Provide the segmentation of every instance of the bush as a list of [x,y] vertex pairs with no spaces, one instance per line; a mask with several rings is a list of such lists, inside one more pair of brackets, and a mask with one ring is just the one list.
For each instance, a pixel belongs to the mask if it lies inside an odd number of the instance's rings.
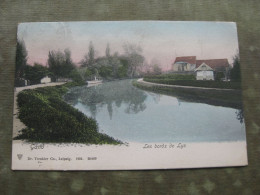
[[225,76],[223,72],[216,72],[215,79],[217,81],[219,81],[223,78],[225,78]]
[[184,80],[166,79],[156,79],[144,78],[144,81],[156,83],[172,85],[188,86],[197,87],[214,88],[234,89],[241,89],[241,83],[239,82],[231,82],[215,81],[211,81],[193,80]]
[[75,69],[71,71],[69,75],[70,78],[75,82],[80,83],[78,84],[83,84],[84,82],[79,72]]
[[50,74],[50,71],[49,73],[48,68],[40,64],[35,63],[34,66],[27,65],[25,68],[24,74],[25,73],[24,77],[26,80],[30,80],[31,84],[39,84],[42,78]]
[[162,75],[162,74],[160,75],[156,75],[146,76],[145,79],[156,79],[169,80],[167,79],[176,80],[196,80],[196,79],[195,75],[188,75],[172,74],[166,74]]
[[86,143],[97,144],[106,143],[115,144],[122,143],[113,138],[104,134],[98,133],[98,124],[93,118],[89,118],[79,111],[66,103],[61,99],[61,95],[65,93],[69,89],[64,86],[58,86],[54,87],[39,88],[32,90],[27,90],[23,91],[18,94],[17,101],[19,108],[19,119],[28,127],[22,130],[22,134],[14,139],[26,139],[30,141],[45,142],[57,142]]
[[112,75],[112,67],[106,66],[101,66],[99,70],[99,73],[101,77],[106,78],[113,76]]
[[241,77],[240,64],[240,59],[237,53],[233,59],[233,67],[230,72],[230,75],[231,81],[241,81]]

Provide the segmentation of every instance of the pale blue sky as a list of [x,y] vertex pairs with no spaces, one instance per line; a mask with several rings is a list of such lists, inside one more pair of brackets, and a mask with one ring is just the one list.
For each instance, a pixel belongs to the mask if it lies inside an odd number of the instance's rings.
[[28,63],[38,62],[46,64],[49,49],[50,50],[64,50],[66,47],[71,49],[73,61],[77,63],[81,60],[88,51],[89,42],[92,41],[99,57],[105,55],[105,49],[108,42],[110,44],[111,52],[119,52],[120,55],[124,52],[122,47],[124,43],[129,43],[138,45],[142,47],[144,55],[148,63],[155,59],[160,62],[161,66],[165,69],[169,69],[174,61],[176,56],[197,56],[197,59],[227,58],[231,64],[232,58],[238,50],[237,33],[236,24],[229,22],[184,22],[162,21],[117,21],[113,22],[69,22],[35,23],[23,23],[18,26],[18,38],[24,40],[28,51]]

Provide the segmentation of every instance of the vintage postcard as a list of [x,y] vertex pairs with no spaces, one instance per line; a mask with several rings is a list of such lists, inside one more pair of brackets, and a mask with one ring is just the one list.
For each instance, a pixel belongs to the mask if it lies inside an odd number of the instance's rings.
[[99,21],[97,22],[56,22],[22,23],[18,25],[17,40],[13,124],[12,170],[119,170],[193,168],[235,166],[247,166],[247,149],[241,90],[241,85],[239,51],[236,24],[232,22],[189,22],[155,21]]

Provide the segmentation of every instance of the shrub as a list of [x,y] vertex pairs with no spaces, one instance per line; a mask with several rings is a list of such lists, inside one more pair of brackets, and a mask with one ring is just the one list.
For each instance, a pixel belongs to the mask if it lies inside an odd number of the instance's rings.
[[240,64],[240,59],[238,54],[234,56],[233,59],[233,67],[230,72],[230,75],[231,81],[241,81],[241,77]]
[[71,71],[69,75],[70,78],[75,82],[80,83],[78,84],[83,84],[84,82],[79,72],[75,69]]
[[166,79],[158,79],[144,78],[144,81],[156,83],[172,85],[188,86],[197,87],[214,88],[234,89],[241,89],[241,83],[239,82],[232,82],[214,81],[210,81],[192,80],[184,80]]
[[216,72],[215,79],[217,81],[219,81],[223,78],[225,78],[225,76],[223,72]]
[[195,75],[188,75],[172,74],[166,74],[162,75],[163,74],[159,75],[146,76],[145,79],[156,79],[169,80],[167,79],[176,80],[196,80],[196,79]]
[[83,143],[100,144],[104,143],[117,144],[122,143],[109,136],[98,132],[98,123],[92,118],[87,117],[76,109],[66,103],[61,99],[61,95],[65,93],[69,89],[63,85],[62,86],[39,88],[32,90],[24,90],[18,94],[17,101],[19,108],[19,119],[28,127],[22,130],[22,134],[14,139],[26,139],[30,141],[45,142],[62,142]]

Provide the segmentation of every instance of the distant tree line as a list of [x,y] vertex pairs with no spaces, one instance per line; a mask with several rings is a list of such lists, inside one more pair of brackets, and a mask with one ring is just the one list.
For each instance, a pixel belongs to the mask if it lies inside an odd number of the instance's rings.
[[123,46],[124,54],[120,55],[116,52],[112,54],[108,43],[106,49],[105,56],[98,57],[96,53],[97,53],[92,42],[89,43],[88,51],[84,57],[80,62],[78,68],[72,60],[71,56],[71,52],[69,49],[65,49],[63,52],[59,50],[58,51],[52,50],[48,52],[48,58],[46,66],[36,62],[32,65],[27,64],[28,55],[25,44],[23,40],[17,40],[16,69],[16,81],[25,80],[29,80],[31,84],[35,84],[40,83],[41,78],[45,76],[49,76],[54,81],[60,78],[69,78],[73,80],[78,82],[82,82],[86,80],[92,80],[95,78],[110,79],[133,78],[138,76],[141,74],[145,59],[142,53],[142,49],[136,45],[130,44],[126,44]]
[[143,66],[145,59],[142,53],[142,49],[135,45],[130,44],[126,44],[123,46],[124,50],[124,54],[120,55],[116,52],[112,54],[108,43],[105,52],[105,56],[97,57],[92,41],[89,45],[89,50],[80,63],[80,68],[81,76],[85,79],[89,80],[94,78],[92,77],[101,77],[104,79],[113,79],[128,78],[132,78],[140,75],[142,66]]
[[28,80],[32,84],[36,84],[40,83],[41,79],[46,76],[50,77],[53,82],[60,78],[64,78],[71,79],[79,83],[83,83],[83,81],[76,66],[73,62],[71,58],[71,53],[69,49],[65,49],[64,51],[49,51],[47,63],[47,66],[35,62],[32,66],[27,63],[28,55],[25,44],[23,40],[17,40],[16,59],[15,82],[15,86],[21,86],[24,80]]
[[[23,40],[17,40],[16,59],[16,69],[15,73],[17,87],[20,80],[29,80],[33,84],[40,83],[41,78],[47,76],[51,77],[52,81],[55,81],[60,78],[68,78],[80,83],[82,83],[87,80],[92,80],[95,78],[107,79],[108,80],[113,79],[132,78],[147,75],[159,75],[163,72],[159,64],[156,60],[148,64],[145,60],[145,58],[142,54],[142,48],[133,44],[124,44],[123,47],[124,53],[120,55],[116,52],[112,54],[109,44],[107,44],[104,56],[98,57],[96,51],[92,42],[89,43],[88,50],[83,58],[80,62],[78,68],[72,60],[71,56],[71,52],[68,48],[63,51],[57,51],[53,50],[49,51],[48,55],[47,66],[42,66],[44,65],[35,62],[32,66],[27,63],[28,55],[25,44]],[[230,72],[231,81],[241,81],[240,70],[240,66],[239,55],[234,56],[233,66]],[[223,75],[219,75],[220,78]]]

